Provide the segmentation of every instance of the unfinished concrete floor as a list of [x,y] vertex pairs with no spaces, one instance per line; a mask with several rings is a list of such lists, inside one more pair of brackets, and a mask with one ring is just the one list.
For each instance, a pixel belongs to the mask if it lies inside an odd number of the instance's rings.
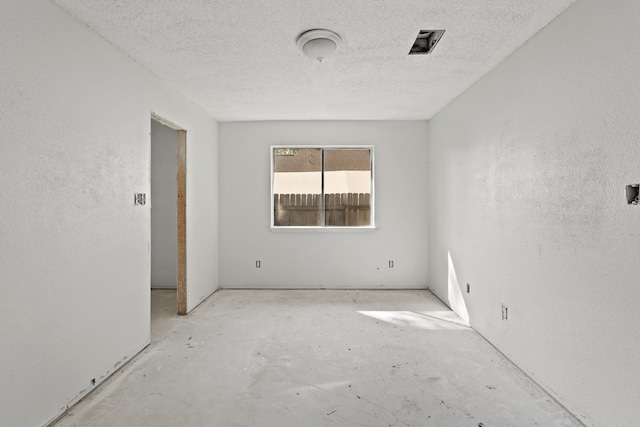
[[217,427],[358,426],[438,427],[577,426],[582,425],[543,392],[473,330],[460,324],[460,319],[428,291],[286,291],[223,290],[216,293],[187,317],[176,316],[175,291],[156,290],[152,292],[152,344],[57,423],[55,427],[78,426],[213,426]]

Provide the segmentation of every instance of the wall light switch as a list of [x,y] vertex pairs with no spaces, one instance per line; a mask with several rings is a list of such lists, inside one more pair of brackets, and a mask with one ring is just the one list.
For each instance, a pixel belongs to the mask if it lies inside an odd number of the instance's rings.
[[146,194],[144,193],[134,193],[134,205],[145,205],[146,203]]

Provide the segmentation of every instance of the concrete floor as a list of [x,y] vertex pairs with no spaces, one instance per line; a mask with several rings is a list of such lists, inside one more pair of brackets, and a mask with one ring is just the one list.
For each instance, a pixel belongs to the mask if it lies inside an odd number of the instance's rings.
[[582,426],[473,330],[460,324],[461,320],[428,291],[256,291],[222,290],[213,295],[189,316],[177,317],[175,291],[153,290],[152,295],[152,342],[150,346],[56,423],[56,427],[139,426],[294,427],[302,426],[434,427]]

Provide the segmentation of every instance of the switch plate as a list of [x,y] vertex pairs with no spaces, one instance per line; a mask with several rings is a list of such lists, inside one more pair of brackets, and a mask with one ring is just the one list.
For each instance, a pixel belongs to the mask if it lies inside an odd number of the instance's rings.
[[146,193],[134,193],[134,206],[137,205],[145,205],[146,203]]

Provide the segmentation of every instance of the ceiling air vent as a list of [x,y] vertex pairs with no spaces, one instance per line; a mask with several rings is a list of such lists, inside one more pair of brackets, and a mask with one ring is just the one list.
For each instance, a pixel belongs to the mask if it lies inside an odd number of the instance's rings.
[[446,30],[420,30],[418,35],[408,55],[427,54],[431,53],[442,36]]

